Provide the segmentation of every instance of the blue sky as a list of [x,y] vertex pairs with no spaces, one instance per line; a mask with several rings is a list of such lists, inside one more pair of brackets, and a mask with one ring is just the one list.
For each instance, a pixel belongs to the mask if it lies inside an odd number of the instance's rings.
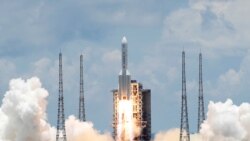
[[236,104],[250,101],[249,90],[249,81],[250,69],[248,63],[250,59],[249,45],[250,41],[250,21],[245,14],[250,12],[249,8],[250,4],[249,0],[188,0],[159,0],[155,1],[147,0],[137,0],[133,1],[125,0],[73,0],[69,1],[65,0],[60,1],[52,0],[35,0],[14,1],[2,0],[0,6],[0,86],[1,100],[8,89],[9,80],[13,78],[28,78],[34,76],[38,76],[49,93],[47,113],[49,122],[54,125],[56,124],[58,84],[58,54],[61,48],[63,55],[65,109],[66,115],[77,114],[79,87],[79,54],[84,53],[86,115],[87,119],[93,122],[96,128],[102,131],[111,131],[112,117],[112,95],[110,91],[118,86],[118,73],[120,69],[120,44],[122,36],[127,36],[129,53],[129,69],[133,78],[143,83],[145,88],[152,88],[152,114],[153,132],[179,127],[180,119],[181,65],[181,52],[185,47],[186,55],[187,88],[190,126],[192,132],[196,132],[197,112],[198,78],[198,54],[201,50],[203,54],[205,104],[209,101],[224,101],[231,97]]

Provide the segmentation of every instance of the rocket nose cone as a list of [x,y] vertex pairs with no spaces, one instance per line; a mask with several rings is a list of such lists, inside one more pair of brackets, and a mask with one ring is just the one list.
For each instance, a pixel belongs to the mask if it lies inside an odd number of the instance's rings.
[[122,44],[127,44],[127,40],[125,36],[122,38]]

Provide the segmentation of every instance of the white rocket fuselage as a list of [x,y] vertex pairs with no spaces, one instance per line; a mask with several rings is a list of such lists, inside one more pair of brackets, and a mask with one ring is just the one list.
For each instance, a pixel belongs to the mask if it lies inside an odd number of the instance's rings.
[[123,56],[121,56],[122,62],[122,69],[119,75],[119,100],[129,100],[130,98],[130,88],[131,78],[127,67],[128,65],[127,43],[127,41],[126,37],[123,37],[122,42],[122,47],[121,51],[122,51],[121,55]]

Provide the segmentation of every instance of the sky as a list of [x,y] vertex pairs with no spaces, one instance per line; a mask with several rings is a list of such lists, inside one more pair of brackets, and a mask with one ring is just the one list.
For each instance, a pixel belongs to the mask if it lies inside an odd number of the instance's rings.
[[112,95],[111,90],[118,87],[118,74],[121,68],[120,57],[121,40],[123,36],[127,37],[128,43],[129,61],[128,66],[133,79],[137,80],[152,91],[152,128],[153,132],[175,128],[179,128],[180,124],[181,90],[181,53],[184,48],[186,55],[187,90],[190,131],[195,133],[197,124],[198,86],[198,55],[201,51],[203,55],[203,65],[204,93],[206,109],[209,101],[226,101],[229,97],[237,104],[250,101],[248,76],[250,76],[250,68],[247,64],[250,60],[250,52],[249,48],[250,40],[250,20],[245,14],[250,12],[250,0],[158,0],[154,1],[146,0],[68,0],[28,0],[18,1],[0,0],[0,11],[0,100],[9,88],[9,81],[13,78],[21,78],[26,79],[36,76],[40,78],[44,88],[49,91],[47,114],[48,120],[52,125],[56,125],[57,113],[58,79],[58,55],[61,49],[63,56],[63,70],[65,105],[65,116],[77,115],[78,109],[79,85],[79,59],[81,52],[84,56],[84,77],[86,118],[94,123],[95,128],[104,131],[112,131]]

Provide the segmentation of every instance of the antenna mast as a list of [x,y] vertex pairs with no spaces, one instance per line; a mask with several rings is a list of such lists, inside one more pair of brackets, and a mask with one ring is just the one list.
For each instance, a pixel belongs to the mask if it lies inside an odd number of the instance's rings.
[[59,58],[59,90],[58,105],[58,109],[57,122],[57,126],[56,141],[67,141],[66,138],[65,124],[64,111],[64,105],[63,88],[63,81],[62,64],[62,54],[60,51]]
[[185,66],[185,53],[183,50],[182,55],[182,98],[181,115],[181,119],[180,136],[180,141],[190,141],[189,127],[188,118],[188,109],[187,104],[186,87],[186,83]]
[[86,121],[85,116],[85,111],[84,96],[84,86],[83,71],[83,56],[81,53],[80,58],[80,90],[79,105],[79,120],[82,121]]
[[205,119],[204,104],[203,89],[202,71],[202,55],[200,52],[199,57],[199,90],[198,105],[198,125],[197,130],[198,134],[201,127],[201,125]]

